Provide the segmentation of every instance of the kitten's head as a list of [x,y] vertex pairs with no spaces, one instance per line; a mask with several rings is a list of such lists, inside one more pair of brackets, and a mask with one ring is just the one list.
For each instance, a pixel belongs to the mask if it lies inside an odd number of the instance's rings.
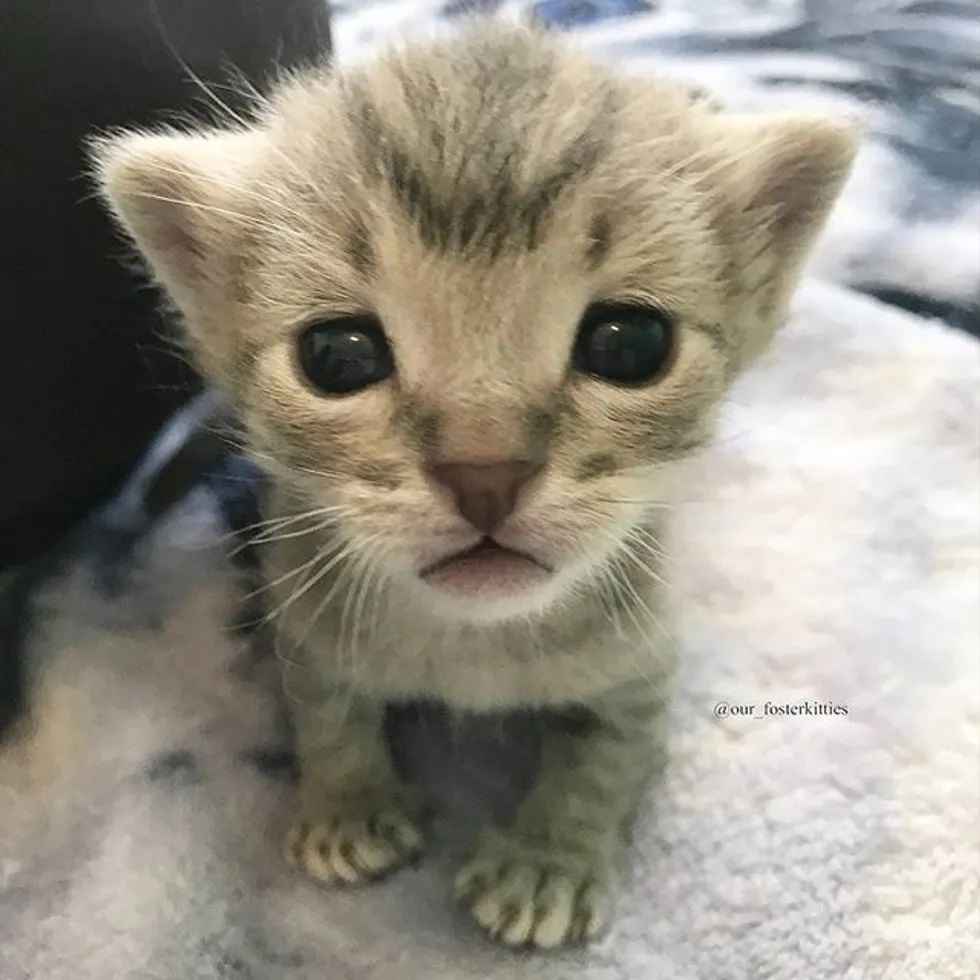
[[649,516],[666,493],[672,467],[707,440],[714,408],[739,369],[766,344],[782,317],[802,259],[840,189],[854,151],[850,129],[822,118],[748,118],[715,113],[670,82],[621,78],[547,35],[483,23],[455,39],[395,49],[365,68],[307,73],[286,81],[252,119],[221,131],[114,135],[96,146],[100,176],[110,204],[183,314],[198,364],[237,402],[255,450],[305,506],[330,506],[343,540],[448,616],[483,621],[531,613],[597,578],[624,549],[647,553]]

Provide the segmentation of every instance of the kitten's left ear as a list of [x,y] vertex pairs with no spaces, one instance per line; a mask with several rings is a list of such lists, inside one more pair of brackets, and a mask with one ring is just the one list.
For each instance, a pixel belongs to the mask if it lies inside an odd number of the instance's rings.
[[837,198],[848,175],[857,150],[858,136],[855,126],[820,116],[782,116],[744,117],[723,115],[714,117],[724,128],[722,151],[729,161],[722,169],[727,172],[726,186],[732,207],[723,218],[730,248],[735,252],[738,291],[745,299],[749,321],[743,341],[743,360],[749,359],[764,347],[778,325],[805,258]]

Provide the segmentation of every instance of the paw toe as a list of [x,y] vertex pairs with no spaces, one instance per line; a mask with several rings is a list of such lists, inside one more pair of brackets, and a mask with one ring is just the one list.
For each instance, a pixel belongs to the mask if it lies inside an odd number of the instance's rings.
[[539,904],[532,937],[534,944],[542,948],[550,949],[559,946],[565,941],[573,914],[576,890],[575,885],[569,877],[562,875],[551,875],[538,895]]
[[285,844],[286,859],[291,865],[302,869],[313,878],[324,883],[357,884],[379,878],[400,866],[419,852],[423,843],[421,835],[408,818],[392,811],[369,819],[335,820],[313,824],[301,823],[288,832]]
[[456,880],[456,896],[467,905],[475,921],[494,939],[510,946],[533,946],[545,949],[591,940],[601,931],[604,920],[601,910],[604,900],[604,891],[590,875],[577,875],[531,861],[506,861],[499,858],[478,856],[461,870]]

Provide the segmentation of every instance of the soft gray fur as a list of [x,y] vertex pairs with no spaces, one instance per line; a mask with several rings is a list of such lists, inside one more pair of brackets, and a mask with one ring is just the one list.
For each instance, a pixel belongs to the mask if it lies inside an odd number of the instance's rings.
[[[291,77],[249,120],[221,132],[116,135],[97,148],[106,197],[184,315],[192,352],[243,413],[251,449],[273,474],[267,572],[301,757],[300,811],[285,848],[289,859],[321,882],[350,884],[377,878],[416,857],[424,842],[419,799],[402,783],[381,737],[385,704],[411,698],[438,698],[459,713],[521,708],[547,709],[540,776],[510,823],[482,834],[455,890],[489,934],[510,945],[548,948],[597,936],[608,920],[609,885],[619,866],[626,829],[649,777],[662,767],[664,711],[674,657],[663,606],[665,510],[688,491],[686,459],[709,440],[717,407],[735,377],[767,344],[782,321],[802,262],[841,186],[854,153],[854,134],[835,120],[809,116],[743,117],[717,113],[673,82],[623,78],[549,35],[477,21],[456,38],[393,49],[366,67]],[[540,473],[496,538],[505,545],[533,550],[554,570],[544,584],[501,598],[447,596],[424,582],[420,567],[476,540],[450,497],[427,476],[438,465],[484,465],[501,460],[531,461]],[[646,387],[618,387],[568,370],[575,329],[586,307],[595,301],[643,303],[669,314],[677,334],[669,371]],[[366,312],[378,316],[397,355],[396,377],[345,399],[321,397],[297,375],[294,338],[311,318]]]

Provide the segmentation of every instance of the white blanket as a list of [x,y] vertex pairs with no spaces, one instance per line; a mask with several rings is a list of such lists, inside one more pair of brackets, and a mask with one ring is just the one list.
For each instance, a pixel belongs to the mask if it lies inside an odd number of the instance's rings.
[[[432,734],[405,738],[413,763],[446,803],[433,828],[433,854],[419,866],[366,890],[328,892],[296,876],[281,861],[278,843],[295,805],[275,667],[262,642],[228,629],[242,598],[220,548],[211,500],[200,493],[148,542],[123,599],[101,596],[84,557],[44,591],[32,648],[34,723],[0,754],[0,976],[7,980],[193,980],[197,978],[410,980],[536,978],[831,979],[969,980],[980,961],[978,814],[980,810],[980,519],[977,448],[980,349],[971,339],[829,286],[812,286],[773,351],[736,391],[718,447],[701,462],[698,492],[676,512],[672,572],[683,664],[672,720],[672,763],[642,816],[615,928],[592,950],[531,959],[493,948],[449,903],[452,863],[464,824],[507,779],[507,754],[476,776],[464,745],[448,762]],[[765,715],[765,703],[845,707],[847,714]],[[734,713],[750,704],[762,718]],[[733,713],[715,717],[720,701]]]

